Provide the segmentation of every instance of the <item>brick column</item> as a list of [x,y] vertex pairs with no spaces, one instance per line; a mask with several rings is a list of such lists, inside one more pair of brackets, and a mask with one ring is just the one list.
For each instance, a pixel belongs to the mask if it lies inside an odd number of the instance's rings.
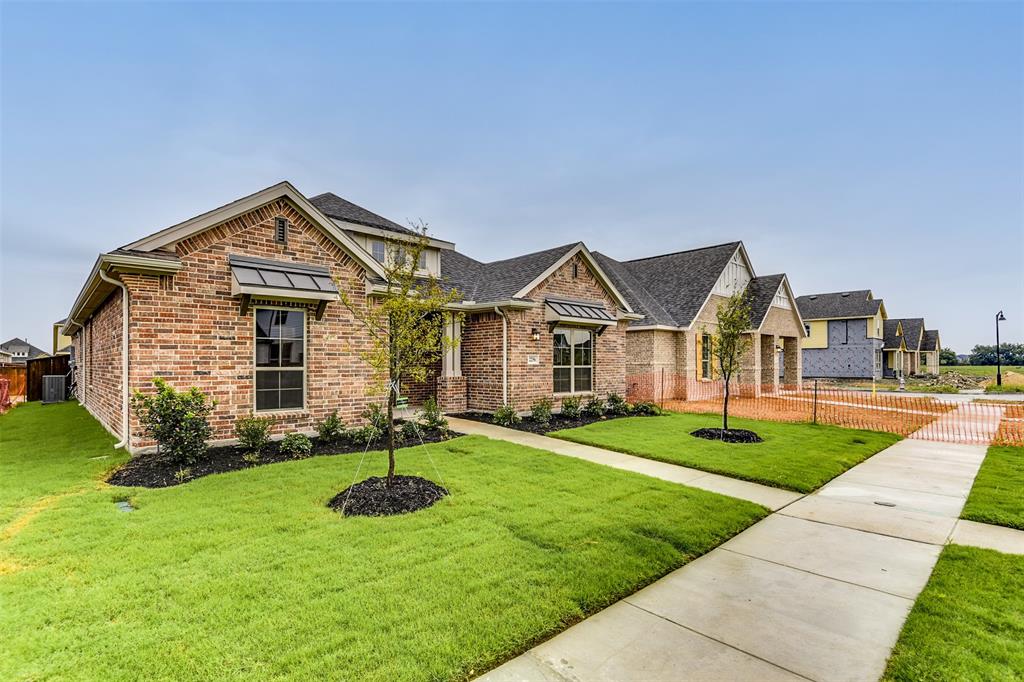
[[740,384],[746,386],[746,392],[752,391],[754,396],[759,396],[761,392],[761,335],[757,333],[747,335],[750,343],[740,362],[740,371],[737,378]]
[[764,390],[768,390],[774,393],[778,393],[779,383],[779,377],[778,354],[776,347],[779,342],[779,337],[775,335],[763,335],[761,339],[761,365],[760,382]]
[[795,386],[799,388],[802,382],[802,360],[801,345],[799,339],[795,337],[783,337],[783,343],[784,365],[784,376],[783,381],[788,386]]
[[696,332],[691,331],[675,332],[676,350],[676,361],[675,372],[678,378],[677,397],[681,399],[690,399],[694,394],[693,388],[696,384],[698,359],[696,355]]

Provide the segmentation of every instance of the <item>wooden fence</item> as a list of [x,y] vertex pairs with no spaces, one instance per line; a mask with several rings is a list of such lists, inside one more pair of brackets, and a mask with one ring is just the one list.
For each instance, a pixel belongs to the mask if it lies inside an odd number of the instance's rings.
[[9,380],[9,395],[11,400],[25,399],[26,394],[27,374],[26,366],[19,364],[6,364],[0,366],[0,377]]
[[[26,401],[40,401],[43,396],[43,377],[47,375],[60,375],[65,376],[69,373],[70,359],[69,355],[58,355],[27,360]],[[68,377],[65,384],[66,390],[70,383],[70,377]]]

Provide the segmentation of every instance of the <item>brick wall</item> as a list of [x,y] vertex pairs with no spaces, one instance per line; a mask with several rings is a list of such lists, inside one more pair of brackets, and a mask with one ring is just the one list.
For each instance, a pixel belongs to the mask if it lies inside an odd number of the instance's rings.
[[75,335],[74,340],[76,363],[75,367],[78,398],[97,419],[111,432],[120,435],[122,430],[122,394],[121,390],[122,340],[122,295],[119,287],[103,304]]

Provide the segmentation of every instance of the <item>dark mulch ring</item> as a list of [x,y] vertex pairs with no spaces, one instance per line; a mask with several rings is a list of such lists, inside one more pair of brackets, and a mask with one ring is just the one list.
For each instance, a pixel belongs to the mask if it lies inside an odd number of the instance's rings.
[[[541,424],[535,421],[529,416],[525,417],[517,424],[507,427],[522,431],[535,433],[543,435],[555,431],[579,427],[598,422],[632,416],[656,416],[654,415],[604,415],[597,417],[581,415],[577,418],[568,418],[558,414],[553,414],[550,423],[546,425]],[[492,414],[484,412],[465,412],[456,414],[450,416],[491,424],[494,423]]]
[[739,429],[703,428],[691,432],[690,435],[700,438],[731,443],[759,443],[764,440],[754,432],[749,430]]
[[420,510],[431,506],[444,496],[449,494],[446,489],[422,477],[395,475],[391,487],[386,485],[387,477],[371,477],[353,485],[339,493],[328,502],[329,507],[342,513],[346,516],[386,516],[403,514]]
[[[202,460],[190,465],[182,465],[156,453],[143,454],[134,457],[113,473],[108,479],[108,483],[119,486],[157,488],[175,486],[207,475],[250,468],[285,461],[291,461],[295,458],[279,451],[280,441],[273,441],[261,451],[258,461],[250,462],[243,458],[247,452],[234,445],[209,448]],[[310,456],[361,453],[367,449],[366,443],[351,442],[345,439],[335,443],[321,442],[319,438],[311,437],[312,449]],[[445,433],[435,430],[421,429],[422,442],[427,443],[436,443],[462,435],[451,431]],[[396,447],[407,447],[421,444],[419,438],[405,442],[396,431]],[[370,444],[369,449],[374,450],[386,448],[386,436]],[[187,475],[179,477],[178,472],[186,470]]]

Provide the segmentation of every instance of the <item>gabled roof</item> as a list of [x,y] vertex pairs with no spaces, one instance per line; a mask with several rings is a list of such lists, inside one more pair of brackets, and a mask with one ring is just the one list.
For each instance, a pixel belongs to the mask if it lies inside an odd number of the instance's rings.
[[18,337],[14,337],[0,345],[0,350],[12,353],[16,353],[27,352],[27,359],[38,357],[48,356],[47,352],[37,347]]
[[657,325],[675,327],[679,326],[668,312],[664,308],[623,264],[601,253],[594,253],[595,258],[630,304],[634,312],[643,315],[644,319],[631,321],[630,326],[646,326]]
[[873,299],[870,290],[854,290],[850,291],[824,293],[801,296],[797,298],[797,304],[801,315],[804,320],[856,318],[875,316],[883,306],[882,299]]
[[760,327],[766,316],[785,277],[784,273],[753,278],[748,285],[746,290],[750,308],[751,327],[755,329]]
[[903,335],[908,351],[916,351],[920,350],[924,331],[924,322],[923,318],[901,318],[900,321],[902,325]]
[[311,197],[309,201],[325,215],[331,218],[357,224],[409,235],[416,235],[416,232],[368,210],[332,193],[328,192]]
[[941,350],[940,345],[939,333],[938,330],[924,330],[921,349],[923,351]]

